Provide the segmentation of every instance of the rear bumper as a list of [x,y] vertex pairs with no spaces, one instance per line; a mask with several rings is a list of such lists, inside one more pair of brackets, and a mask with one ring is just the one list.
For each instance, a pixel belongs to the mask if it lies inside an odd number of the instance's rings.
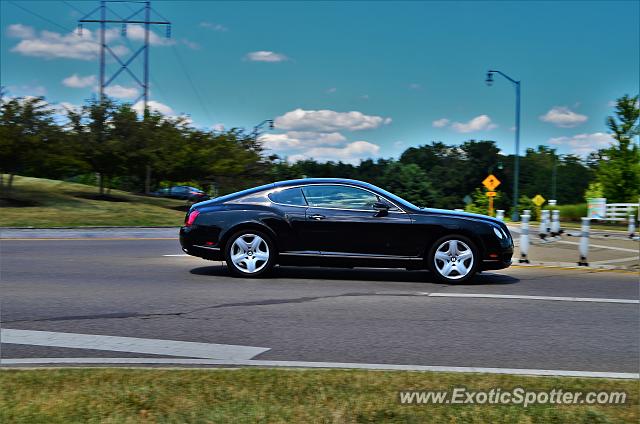
[[202,244],[200,244],[199,239],[192,230],[193,227],[182,227],[180,230],[179,238],[182,249],[187,254],[209,260],[223,260],[224,258],[220,247]]

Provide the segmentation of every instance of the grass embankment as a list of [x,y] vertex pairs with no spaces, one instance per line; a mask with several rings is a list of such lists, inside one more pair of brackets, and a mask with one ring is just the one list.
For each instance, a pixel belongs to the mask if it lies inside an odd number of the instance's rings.
[[109,195],[102,198],[97,197],[97,187],[54,180],[16,176],[10,196],[3,195],[0,201],[0,226],[33,227],[100,226],[158,226],[173,225],[178,226],[182,223],[185,212],[179,209],[185,205],[185,201],[135,195],[113,189]]
[[[208,370],[113,369],[65,369],[5,370],[0,372],[0,423],[70,423],[81,422],[144,423],[169,422],[236,423],[240,422],[297,423],[333,422],[342,423],[506,423],[638,423],[638,381],[444,373],[388,372],[353,370],[212,369]],[[536,405],[525,408],[521,406],[471,405],[401,405],[398,400],[400,390],[444,390],[462,385],[469,390],[510,389],[521,386],[526,390],[549,390],[556,388],[585,392],[609,390],[629,392],[626,405],[610,406],[588,406],[582,405],[560,406]]]

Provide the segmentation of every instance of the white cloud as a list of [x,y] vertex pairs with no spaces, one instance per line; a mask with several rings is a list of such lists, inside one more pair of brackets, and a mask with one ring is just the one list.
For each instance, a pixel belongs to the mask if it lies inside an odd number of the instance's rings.
[[[173,115],[174,113],[173,109],[167,105],[164,104],[157,101],[152,100],[148,102],[148,106],[150,110],[158,112],[164,115]],[[141,100],[136,103],[133,107],[134,111],[135,109],[141,115],[144,111],[144,102]]]
[[91,86],[95,86],[97,80],[95,75],[90,75],[83,77],[78,75],[74,73],[74,74],[62,80],[63,85],[73,88],[83,88]]
[[[22,39],[10,51],[28,56],[50,59],[62,58],[92,61],[98,57],[99,45],[94,35],[91,31],[84,29],[81,33],[77,30],[67,34],[63,34],[55,32],[43,30],[37,34],[33,28],[19,24],[10,26],[9,35],[13,37]],[[115,45],[111,47],[114,52],[119,55],[124,55],[130,51],[124,46],[120,45]],[[117,31],[108,32],[108,38],[112,38]]]
[[329,94],[335,93],[337,90],[337,88],[336,87],[332,87],[328,89],[327,92]]
[[598,132],[597,133],[587,134],[588,133],[574,135],[570,137],[565,136],[548,139],[548,143],[552,145],[563,146],[567,147],[570,152],[582,156],[586,156],[592,152],[600,149],[609,147],[614,140],[609,134]]
[[37,97],[46,95],[47,91],[45,86],[39,85],[32,85],[27,84],[23,85],[13,85],[7,86],[7,92],[13,96],[29,98]]
[[324,133],[320,132],[304,131],[288,131],[290,132],[279,134],[263,134],[260,139],[266,149],[275,150],[279,150],[301,148],[312,146],[335,146],[341,144],[347,140],[343,135],[337,132]]
[[451,128],[455,131],[461,133],[466,133],[480,131],[484,131],[493,129],[497,127],[497,125],[493,124],[489,116],[485,115],[481,115],[476,117],[465,123],[455,122],[451,124]]
[[449,123],[450,122],[449,119],[443,118],[442,118],[432,122],[432,126],[436,128],[441,128],[446,127]]
[[336,161],[341,161],[347,163],[357,164],[363,159],[371,158],[379,154],[380,146],[366,141],[354,141],[342,147],[314,147],[302,153],[293,155],[288,158],[291,162],[307,159],[314,159],[319,162]]
[[[129,39],[142,42],[145,38],[145,30],[143,26],[139,24],[127,24],[126,35]],[[149,31],[149,41],[151,45],[158,46],[168,46],[173,45],[177,42],[173,39],[164,37],[153,31]]]
[[246,60],[258,62],[280,62],[285,61],[289,59],[286,55],[280,53],[276,53],[271,51],[255,51],[246,54],[245,58]]
[[553,124],[559,127],[568,128],[574,127],[583,123],[589,120],[587,116],[571,111],[568,107],[560,106],[555,106],[545,114],[540,116],[540,120]]
[[338,112],[330,110],[305,110],[298,108],[283,115],[276,118],[274,124],[276,128],[286,130],[293,130],[329,132],[343,130],[353,131],[377,128],[382,125],[391,123],[391,118],[386,118],[378,116],[372,116],[366,115],[358,111],[342,112]]
[[228,31],[228,28],[222,24],[204,21],[199,24],[200,27],[209,29],[215,31],[220,32],[224,32]]
[[183,44],[192,50],[198,50],[202,47],[198,43],[190,40],[186,38],[182,38],[181,40],[182,44]]
[[217,123],[213,125],[212,128],[215,131],[221,132],[225,131],[225,125],[222,123]]
[[106,95],[111,97],[123,99],[129,99],[136,98],[139,94],[139,90],[134,87],[127,87],[116,84],[108,86],[104,89]]
[[8,36],[16,38],[27,39],[35,37],[35,31],[32,27],[21,24],[13,24],[8,26],[7,31]]

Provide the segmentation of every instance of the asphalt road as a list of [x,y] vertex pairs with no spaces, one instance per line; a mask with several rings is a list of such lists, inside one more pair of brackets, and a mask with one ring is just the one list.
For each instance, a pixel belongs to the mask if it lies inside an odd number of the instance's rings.
[[[181,255],[176,240],[33,240],[0,240],[0,316],[3,329],[35,330],[264,347],[269,349],[255,359],[277,360],[570,370],[617,372],[639,372],[639,308],[637,303],[610,303],[602,299],[638,300],[639,292],[638,274],[536,267],[517,267],[478,276],[475,282],[465,285],[446,285],[433,283],[428,272],[393,270],[301,268],[278,268],[269,279],[233,279],[221,264]],[[113,352],[2,343],[1,358],[58,357],[114,357]],[[462,294],[512,295],[516,297],[438,297]],[[563,297],[557,300],[524,298],[519,296]],[[145,357],[138,353],[118,353],[118,357]],[[589,297],[597,301],[575,301]]]

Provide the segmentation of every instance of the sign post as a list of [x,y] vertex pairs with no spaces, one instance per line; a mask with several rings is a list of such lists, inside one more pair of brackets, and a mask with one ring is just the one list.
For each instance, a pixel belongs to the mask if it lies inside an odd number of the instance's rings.
[[485,178],[482,183],[487,189],[486,195],[489,199],[489,205],[488,212],[489,216],[493,216],[493,198],[498,194],[494,190],[502,183],[492,174],[491,174]]
[[541,216],[541,212],[540,214],[541,207],[546,201],[546,199],[542,196],[539,194],[538,194],[532,198],[533,203],[536,205],[539,219],[542,221]]

